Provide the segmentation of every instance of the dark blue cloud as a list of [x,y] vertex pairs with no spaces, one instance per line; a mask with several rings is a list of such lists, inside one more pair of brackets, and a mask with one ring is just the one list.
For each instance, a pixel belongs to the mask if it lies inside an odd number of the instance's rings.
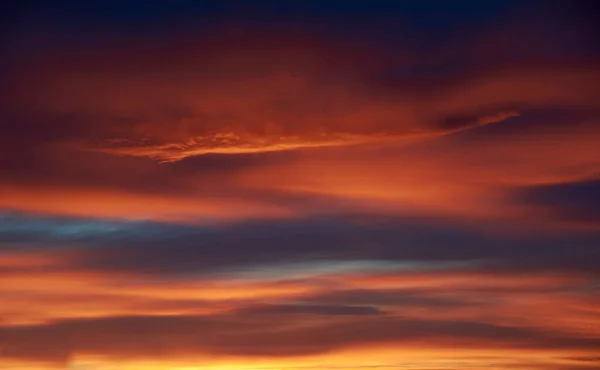
[[[208,231],[201,227],[193,227],[181,225],[152,222],[102,219],[92,219],[24,213],[4,210],[0,212],[0,243],[27,243],[30,248],[49,248],[53,245],[58,245],[62,248],[68,247],[75,244],[81,246],[82,241],[90,246],[99,245],[108,247],[112,245],[130,242],[142,243],[153,240],[160,240],[167,241],[172,238],[183,238],[187,235],[197,237]],[[0,250],[4,248],[0,244]]]
[[530,204],[546,208],[550,212],[565,220],[586,222],[586,223],[600,227],[600,180],[593,179],[585,181],[569,183],[544,185],[529,187],[522,190],[521,193],[522,200]]
[[6,244],[2,248],[14,248],[27,241],[27,248],[51,248],[70,249],[81,257],[80,267],[111,271],[128,271],[153,274],[210,273],[242,270],[255,266],[273,266],[277,264],[316,261],[377,261],[438,263],[467,263],[467,268],[475,269],[484,267],[500,271],[559,269],[593,271],[600,260],[599,249],[600,235],[596,232],[556,235],[501,236],[480,232],[475,229],[459,229],[429,220],[392,219],[371,224],[357,223],[349,219],[337,218],[317,218],[301,221],[259,221],[209,227],[141,222],[87,220],[75,218],[4,214],[0,235],[0,239]]
[[147,22],[172,18],[185,18],[190,15],[206,20],[216,17],[243,15],[255,18],[274,21],[284,19],[290,21],[299,19],[306,20],[323,18],[332,21],[343,19],[388,19],[399,18],[424,27],[457,26],[461,23],[495,17],[498,13],[514,7],[519,1],[490,1],[478,3],[464,0],[449,2],[436,0],[432,1],[405,1],[381,0],[357,1],[329,0],[325,1],[313,0],[292,0],[283,2],[274,0],[260,0],[251,2],[240,0],[206,0],[144,1],[140,0],[79,2],[72,0],[49,1],[41,0],[24,1],[22,12],[45,12],[49,15],[58,19],[67,19],[75,23],[84,19],[88,21],[104,22],[111,21],[118,24]]

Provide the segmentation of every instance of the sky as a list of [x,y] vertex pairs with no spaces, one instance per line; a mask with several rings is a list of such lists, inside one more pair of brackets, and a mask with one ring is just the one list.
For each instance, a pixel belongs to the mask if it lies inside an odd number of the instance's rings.
[[387,1],[297,0],[281,1],[31,0],[3,5],[0,38],[0,286],[0,370],[377,370],[600,370],[600,52],[596,22],[599,8],[595,1]]

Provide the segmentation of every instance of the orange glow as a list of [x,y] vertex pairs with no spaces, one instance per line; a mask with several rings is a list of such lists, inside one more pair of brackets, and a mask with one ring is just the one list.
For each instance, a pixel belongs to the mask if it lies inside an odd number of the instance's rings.
[[[65,37],[62,32],[27,32],[32,23],[44,30],[45,16],[19,19],[19,29],[2,38],[0,76],[7,81],[0,98],[0,370],[403,370],[593,370],[600,365],[599,233],[600,143],[600,71],[594,54],[570,52],[586,40],[571,26],[558,36],[543,27],[559,23],[542,19],[540,40],[534,37],[537,19],[528,13],[512,15],[528,25],[488,32],[435,32],[420,39],[409,30],[422,16],[383,20],[363,29],[352,21],[338,30],[320,25],[283,27],[220,21],[188,31],[138,32],[133,18],[124,34],[98,31]],[[132,13],[145,17],[138,3]],[[480,24],[503,22],[489,17]],[[431,46],[418,44],[439,37]]]
[[[293,216],[293,211],[280,206],[255,202],[251,200],[221,199],[210,198],[202,199],[191,199],[186,197],[134,194],[118,191],[87,189],[82,190],[65,188],[45,188],[41,190],[34,187],[11,187],[0,189],[7,196],[0,199],[0,207],[25,211],[104,218],[121,218],[137,220],[156,220],[172,222],[183,222],[202,223],[209,218],[216,221],[232,221],[249,218],[287,218]],[[65,200],[68,196],[69,207],[65,207]]]

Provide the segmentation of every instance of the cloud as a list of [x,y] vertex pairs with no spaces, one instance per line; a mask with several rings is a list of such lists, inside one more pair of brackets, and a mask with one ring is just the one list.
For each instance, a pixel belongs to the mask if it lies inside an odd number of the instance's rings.
[[366,306],[332,305],[306,304],[286,304],[284,305],[267,305],[244,308],[236,312],[239,313],[254,315],[263,315],[267,316],[283,314],[288,315],[301,314],[334,316],[345,315],[353,316],[374,315],[379,315],[383,313],[378,307]]
[[[133,228],[122,227],[105,228],[103,222],[92,228],[93,241],[85,241],[91,229],[82,229],[80,239],[60,232],[69,228],[69,218],[47,219],[33,218],[32,226],[43,232],[37,238],[13,233],[12,243],[29,243],[28,249],[5,250],[0,256],[1,293],[10,298],[0,311],[5,320],[0,330],[5,357],[12,361],[40,361],[62,367],[70,359],[93,356],[109,363],[180,360],[208,365],[217,359],[255,359],[269,364],[341,353],[390,348],[411,352],[428,343],[429,350],[474,353],[480,351],[527,351],[534,356],[563,353],[592,353],[599,346],[595,339],[596,302],[589,297],[596,280],[592,266],[587,273],[581,267],[552,269],[552,264],[542,263],[554,253],[546,240],[534,248],[530,243],[514,245],[513,239],[497,245],[486,243],[464,246],[442,233],[433,236],[429,227],[411,243],[396,240],[416,225],[403,230],[393,221],[395,234],[385,235],[385,228],[316,223],[302,227],[295,223],[229,226],[222,229],[197,230],[194,226],[139,223]],[[318,267],[309,261],[313,251],[305,246],[337,255]],[[337,267],[348,256],[385,258],[387,262],[353,263]],[[276,250],[286,252],[280,257],[297,257],[304,264],[284,265]],[[575,249],[558,249],[556,261],[563,261]],[[387,244],[351,245],[348,241],[380,242],[395,235]],[[27,218],[22,216],[12,223],[25,231]],[[73,228],[95,222],[70,219]],[[335,233],[347,232],[344,243],[336,242]],[[427,247],[425,235],[440,242]],[[481,260],[500,261],[498,266],[487,265]],[[54,245],[44,245],[47,236],[52,236]],[[186,239],[190,247],[179,247]],[[554,239],[557,246],[566,242]],[[201,239],[207,247],[198,247]],[[140,243],[134,248],[123,247]]]
[[[393,25],[353,22],[338,14],[329,24],[299,22],[255,25],[236,19],[191,27],[130,32],[139,22],[105,22],[86,18],[75,36],[69,27],[30,19],[31,5],[19,29],[3,38],[0,97],[0,296],[0,346],[11,370],[33,360],[35,369],[84,364],[127,369],[192,366],[306,368],[475,368],[483,365],[519,369],[591,368],[598,346],[598,219],[596,210],[600,133],[600,77],[587,23],[566,19],[571,6],[550,16],[522,8],[504,18],[490,17],[473,29],[463,17],[452,33],[445,24],[422,34],[412,16],[393,17]],[[60,5],[40,18],[57,16]]]
[[211,273],[272,267],[282,264],[336,261],[351,263],[355,261],[387,261],[391,263],[415,263],[415,267],[420,268],[420,263],[451,267],[455,262],[466,268],[474,268],[482,264],[498,270],[513,271],[533,269],[544,269],[594,272],[593,264],[598,258],[596,248],[598,236],[594,229],[585,231],[580,230],[559,234],[541,234],[524,237],[517,233],[500,235],[495,232],[475,231],[471,227],[445,224],[445,220],[399,218],[395,217],[366,220],[362,217],[332,217],[244,222],[226,225],[200,227],[196,225],[153,222],[46,217],[7,214],[0,237],[6,243],[0,250],[13,251],[23,250],[56,252],[62,254],[81,267],[96,271],[135,272],[166,276],[190,273]]
[[[169,237],[155,242],[160,248],[150,245],[149,239],[144,238],[139,248],[123,250],[123,246],[137,240],[128,236],[113,245],[114,235],[103,243],[96,241],[82,248],[79,241],[74,245],[43,246],[35,249],[27,245],[0,253],[0,276],[5,283],[0,291],[12,298],[0,310],[9,323],[35,323],[75,317],[105,317],[146,313],[150,315],[218,313],[242,308],[241,313],[249,311],[269,314],[270,310],[297,315],[373,314],[398,311],[405,315],[434,315],[439,318],[443,314],[472,316],[474,310],[491,314],[493,308],[510,307],[499,316],[527,313],[544,303],[535,301],[535,297],[555,300],[554,306],[570,310],[569,306],[594,306],[579,299],[593,288],[597,274],[594,268],[593,241],[586,248],[551,251],[547,243],[540,243],[538,250],[508,243],[512,250],[499,250],[498,246],[482,244],[456,251],[456,245],[440,244],[434,248],[415,243],[414,251],[393,252],[404,244],[391,241],[386,252],[355,254],[352,259],[342,253],[350,247],[342,244],[331,246],[328,259],[320,260],[312,256],[310,251],[287,249],[288,258],[283,258],[272,251],[282,247],[277,243],[272,249],[262,249],[259,244],[246,244],[225,248],[214,235],[188,234],[192,239],[206,238],[207,245],[216,244],[222,255],[211,249],[192,253],[190,249],[180,250]],[[532,302],[532,307],[519,307],[520,301],[511,301],[516,295]],[[574,261],[570,258],[574,250],[583,258]],[[545,249],[557,256],[540,257]],[[587,317],[586,312],[572,313],[573,317]],[[552,321],[548,317],[543,325],[548,325]],[[417,248],[424,252],[415,255]]]
[[[268,27],[239,31],[225,29],[193,30],[169,33],[149,45],[143,34],[115,39],[99,31],[97,43],[62,42],[59,36],[33,51],[12,50],[13,63],[6,70],[12,91],[2,106],[1,192],[10,195],[0,200],[0,208],[87,217],[141,219],[186,223],[233,222],[250,219],[280,219],[354,213],[458,218],[519,225],[514,220],[534,220],[538,229],[577,227],[576,222],[565,223],[536,204],[523,202],[513,187],[573,182],[594,176],[599,159],[595,149],[598,142],[597,72],[593,58],[573,56],[562,58],[518,58],[492,64],[482,40],[492,35],[484,31],[481,38],[464,37],[451,64],[450,42],[418,52],[413,48],[388,48],[392,40],[372,31],[360,43],[301,27],[276,31]],[[58,199],[67,196],[74,200],[67,210]],[[509,38],[503,48],[514,51],[516,39]],[[459,67],[473,62],[477,68]],[[82,41],[93,35],[82,33]],[[560,115],[549,114],[561,108]]]
[[542,185],[522,188],[522,196],[525,201],[542,206],[547,207],[550,212],[555,212],[559,217],[563,217],[568,220],[573,219],[576,221],[587,221],[592,225],[597,224],[600,219],[600,213],[598,213],[600,202],[600,181],[596,180],[583,181],[559,184]]
[[331,322],[309,327],[286,328],[282,323],[270,320],[247,321],[229,317],[176,316],[148,317],[137,316],[102,319],[64,321],[42,326],[5,327],[0,335],[5,344],[5,356],[12,358],[37,359],[64,363],[71,353],[103,354],[114,358],[149,358],[159,356],[189,356],[215,353],[243,356],[282,356],[305,355],[371,343],[385,343],[411,347],[426,337],[432,345],[442,347],[449,346],[452,338],[452,346],[478,346],[482,343],[489,347],[504,346],[519,348],[556,349],[573,348],[590,350],[598,346],[597,340],[590,338],[576,338],[554,333],[541,332],[533,329],[468,322],[422,321],[387,317],[343,323]]

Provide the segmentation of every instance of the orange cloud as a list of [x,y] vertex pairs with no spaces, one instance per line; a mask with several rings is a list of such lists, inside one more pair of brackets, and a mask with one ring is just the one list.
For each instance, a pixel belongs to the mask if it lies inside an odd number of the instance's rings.
[[[218,221],[233,221],[251,218],[286,218],[295,216],[293,210],[273,204],[269,204],[247,200],[207,197],[200,197],[194,200],[189,197],[182,197],[166,195],[136,194],[110,189],[95,189],[63,187],[46,187],[42,189],[24,186],[0,186],[1,190],[5,196],[0,201],[0,207],[23,211],[105,218],[119,218],[143,220],[156,220],[172,222],[208,223]],[[69,207],[64,207],[66,198],[69,202]]]
[[[137,50],[136,46],[120,45],[90,52],[109,55],[109,59],[69,59],[69,52],[64,52],[67,63],[58,64],[51,58],[45,62],[47,69],[25,63],[25,71],[30,74],[22,83],[26,90],[28,108],[43,112],[85,118],[81,125],[91,126],[92,137],[76,138],[76,147],[116,154],[148,157],[167,162],[208,153],[249,153],[391,141],[410,141],[502,121],[517,114],[514,109],[506,110],[505,105],[529,107],[556,105],[594,105],[599,75],[590,63],[504,66],[465,76],[460,81],[432,83],[420,86],[399,84],[390,90],[382,89],[368,78],[383,66],[388,67],[395,60],[362,46],[349,47],[331,40],[313,40],[307,37],[261,35],[269,47],[260,47],[249,37],[225,37],[223,46],[192,40]],[[439,122],[449,116],[483,110],[482,116],[453,128],[440,127]],[[172,68],[162,69],[155,58],[166,53],[172,58]],[[371,66],[358,57],[365,52],[382,61]]]
[[[503,64],[437,81],[391,78],[383,84],[377,76],[384,70],[408,68],[406,59],[363,45],[354,45],[304,35],[282,34],[239,35],[225,33],[218,43],[189,36],[175,41],[140,47],[133,39],[89,48],[89,57],[76,57],[71,50],[57,50],[55,55],[23,60],[16,75],[18,86],[10,113],[24,118],[16,132],[25,145],[24,163],[11,171],[17,173],[29,163],[52,167],[42,180],[16,178],[3,181],[1,207],[30,211],[100,217],[144,218],[191,223],[203,218],[227,220],[305,216],[336,209],[306,209],[305,203],[282,206],[280,196],[339,199],[339,211],[505,220],[530,219],[547,224],[548,210],[515,199],[514,188],[595,178],[600,161],[596,148],[600,140],[596,117],[586,122],[562,122],[560,128],[531,127],[529,112],[559,107],[595,111],[600,75],[590,60]],[[225,169],[217,176],[206,174],[214,169],[198,168],[194,174],[189,162],[209,154],[227,155],[244,159],[256,154],[255,164]],[[291,149],[298,152],[272,163],[269,159]],[[61,204],[64,194],[75,200],[67,209]],[[138,158],[155,160],[164,164],[163,168]],[[159,187],[159,195],[145,194]],[[159,60],[168,54],[168,66]],[[177,170],[189,166],[184,176]],[[90,184],[75,184],[89,178]],[[6,139],[9,148],[17,144]]]
[[[200,275],[169,278],[125,272],[113,273],[89,270],[80,267],[80,257],[83,252],[5,252],[0,255],[0,294],[7,298],[0,309],[3,320],[0,340],[4,345],[4,356],[15,366],[50,369],[68,364],[85,364],[159,367],[164,366],[221,366],[234,368],[248,363],[287,367],[294,365],[358,368],[372,364],[375,357],[383,367],[407,363],[440,366],[454,356],[475,365],[479,355],[498,356],[493,362],[499,369],[519,358],[530,363],[534,357],[549,367],[569,363],[568,357],[592,356],[596,345],[598,316],[597,305],[580,290],[592,282],[589,275],[568,273],[497,273],[449,268],[426,270],[377,272],[367,271],[315,272],[301,279],[275,277],[250,280],[242,275]],[[397,355],[407,353],[399,363]]]
[[[114,368],[247,370],[252,368],[313,369],[415,368],[441,369],[473,368],[543,370],[596,368],[600,326],[595,274],[590,267],[598,255],[587,236],[599,228],[592,197],[568,195],[566,211],[560,195],[534,197],[541,189],[585,183],[595,190],[600,169],[599,74],[594,60],[575,60],[487,63],[466,73],[451,69],[439,79],[433,70],[448,60],[427,61],[433,77],[423,78],[411,68],[436,54],[408,55],[309,35],[263,33],[243,35],[216,30],[210,40],[189,36],[147,44],[136,39],[18,54],[8,83],[13,88],[0,112],[3,125],[0,140],[0,211],[28,213],[24,219],[7,217],[0,234],[0,332],[0,369]],[[88,234],[77,230],[77,216],[94,221],[151,220],[129,234],[109,231]],[[384,218],[395,231],[384,228],[360,229],[361,225],[378,225]],[[35,218],[31,215],[71,215],[70,220]],[[502,238],[490,237],[489,231],[502,231]],[[563,243],[562,234],[574,237]]]

